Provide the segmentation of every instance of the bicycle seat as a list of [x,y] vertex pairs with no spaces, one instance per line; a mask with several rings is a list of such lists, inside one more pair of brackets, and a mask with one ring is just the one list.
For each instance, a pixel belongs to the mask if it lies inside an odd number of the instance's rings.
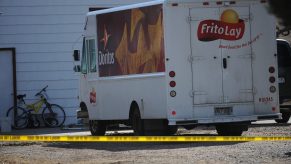
[[22,99],[27,96],[25,95],[27,94],[22,94],[24,95],[17,95],[17,99]]

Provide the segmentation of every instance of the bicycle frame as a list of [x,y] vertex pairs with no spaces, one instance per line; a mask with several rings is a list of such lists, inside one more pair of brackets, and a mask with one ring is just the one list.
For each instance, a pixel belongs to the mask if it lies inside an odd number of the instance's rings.
[[42,107],[45,102],[44,98],[41,99],[31,104],[26,104],[25,107],[29,110],[31,110],[35,112],[36,113],[38,113]]
[[40,95],[40,99],[35,102],[30,104],[26,104],[24,100],[24,99],[20,100],[22,103],[23,101],[24,107],[26,109],[30,112],[32,111],[36,114],[42,109],[44,104],[47,106],[48,106],[48,103],[46,99],[43,95]]

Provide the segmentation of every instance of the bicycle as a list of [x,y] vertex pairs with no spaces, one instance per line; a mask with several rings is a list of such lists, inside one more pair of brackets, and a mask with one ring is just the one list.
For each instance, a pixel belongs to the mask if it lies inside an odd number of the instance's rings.
[[[36,92],[35,96],[41,98],[35,102],[31,104],[26,104],[24,99],[26,96],[26,94],[21,95],[17,95],[17,97],[18,101],[17,106],[14,106],[8,109],[6,116],[11,118],[12,122],[12,127],[16,129],[21,129],[25,128],[29,126],[35,127],[40,127],[41,124],[36,115],[42,109],[41,117],[46,127],[58,127],[63,125],[65,121],[66,117],[65,111],[64,111],[62,107],[56,104],[52,104],[47,101],[46,90],[48,86],[46,86],[37,93]],[[15,118],[13,117],[16,116]]]

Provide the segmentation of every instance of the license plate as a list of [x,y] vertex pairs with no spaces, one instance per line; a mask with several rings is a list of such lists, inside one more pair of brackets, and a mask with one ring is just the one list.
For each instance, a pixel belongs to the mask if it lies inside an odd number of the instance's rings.
[[217,107],[213,110],[215,110],[215,115],[221,116],[222,115],[232,115],[233,111],[233,108],[231,107]]
[[285,78],[283,77],[279,77],[278,79],[278,83],[285,83]]

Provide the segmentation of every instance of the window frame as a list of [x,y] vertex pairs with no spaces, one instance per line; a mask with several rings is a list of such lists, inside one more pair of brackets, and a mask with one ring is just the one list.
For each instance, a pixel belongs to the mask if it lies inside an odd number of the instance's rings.
[[[93,37],[87,37],[85,40],[86,49],[87,55],[87,72],[90,73],[96,73],[97,71],[97,63],[98,65],[97,58],[97,52],[96,47],[97,49],[96,43],[96,39]],[[91,68],[92,64],[93,63],[95,64],[95,68],[93,69]],[[91,45],[90,44],[91,41],[93,41],[93,45]],[[92,57],[95,55],[95,59],[94,57],[92,61]],[[91,49],[93,48],[93,52],[91,52]],[[93,46],[91,47],[89,46]],[[92,55],[93,53],[93,56]]]
[[83,42],[82,51],[81,66],[81,73],[83,74],[87,74],[88,72],[88,61],[87,52],[86,43],[86,39],[87,38],[83,37]]

